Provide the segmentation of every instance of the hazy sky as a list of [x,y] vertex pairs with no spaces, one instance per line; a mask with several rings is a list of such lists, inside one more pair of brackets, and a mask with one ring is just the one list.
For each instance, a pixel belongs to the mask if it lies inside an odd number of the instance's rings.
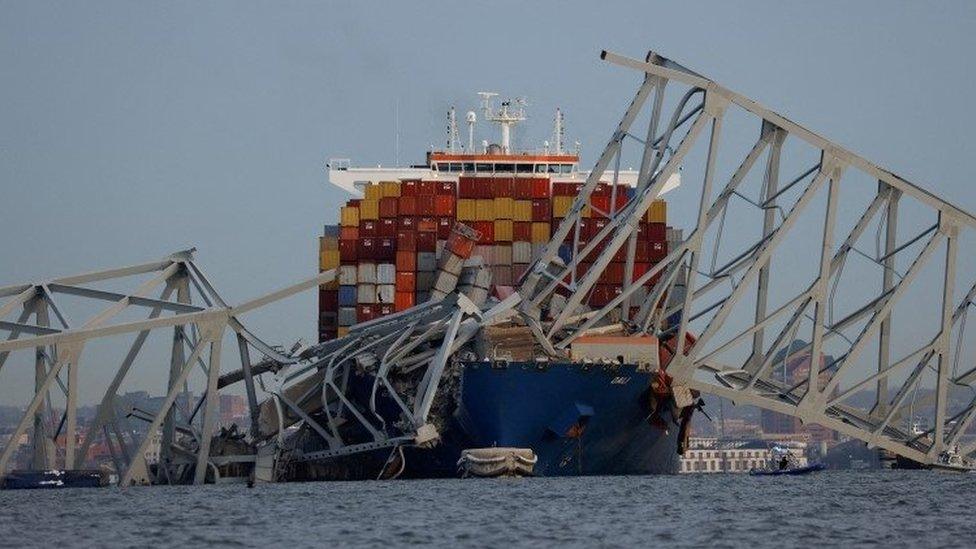
[[[484,2],[282,2],[0,2],[0,285],[153,259],[190,246],[199,248],[198,260],[231,301],[238,301],[305,278],[316,271],[316,237],[323,222],[335,222],[335,205],[346,197],[327,186],[323,163],[330,157],[348,157],[359,163],[393,163],[394,106],[399,103],[400,149],[403,162],[420,162],[428,145],[444,143],[445,109],[455,103],[462,112],[476,105],[475,91],[488,89],[529,98],[531,122],[520,137],[536,145],[549,134],[553,107],[566,111],[568,139],[581,141],[586,165],[602,147],[638,82],[634,73],[600,62],[599,50],[610,49],[639,58],[651,48],[754,98],[966,208],[976,210],[971,161],[976,150],[969,133],[976,125],[976,66],[976,5],[971,2],[685,2]],[[292,301],[276,316],[255,322],[270,340],[314,339],[315,303],[310,293],[306,301]],[[0,376],[0,403],[10,397]]]

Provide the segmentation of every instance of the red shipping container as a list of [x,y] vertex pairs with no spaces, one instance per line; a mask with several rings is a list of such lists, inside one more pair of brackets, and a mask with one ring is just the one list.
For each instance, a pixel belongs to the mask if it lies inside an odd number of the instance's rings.
[[403,230],[397,232],[396,239],[397,237],[397,247],[398,255],[400,251],[415,252],[417,248],[416,239],[416,233],[412,231],[401,231]]
[[552,186],[552,192],[553,196],[577,196],[580,192],[584,184],[575,182],[555,182]]
[[439,217],[437,221],[438,221],[437,237],[438,240],[446,240],[450,237],[451,233],[454,223],[454,217]]
[[396,199],[398,203],[397,208],[397,212],[399,216],[412,216],[417,215],[417,197],[413,196],[401,196]]
[[376,259],[376,250],[377,246],[376,239],[370,237],[368,238],[360,238],[358,242],[357,251],[359,259]]
[[610,197],[612,193],[612,185],[604,182],[598,182],[591,194],[593,196]]
[[340,227],[340,239],[349,240],[356,240],[360,237],[358,227]]
[[396,238],[379,238],[377,241],[376,256],[375,258],[379,260],[392,260],[395,258],[396,246]]
[[417,221],[415,217],[411,216],[404,217],[398,217],[398,231],[415,231]]
[[360,222],[359,227],[359,231],[360,237],[375,237],[378,233],[377,222],[372,220],[364,220]]
[[551,204],[549,199],[532,199],[532,222],[549,222],[551,218]]
[[448,195],[438,195],[433,199],[434,209],[434,214],[440,217],[455,217],[455,197]]
[[378,308],[377,314],[381,317],[390,315],[394,313],[395,309],[394,304],[380,304],[373,307]]
[[623,279],[625,267],[624,263],[615,262],[608,264],[599,277],[599,284],[619,285],[623,284]]
[[[645,241],[638,241],[636,247],[635,257],[635,261],[640,262],[651,262],[650,255],[650,243]],[[620,248],[626,253],[624,247]],[[618,252],[618,256],[620,255]]]
[[529,200],[533,198],[532,179],[524,178],[515,178],[513,188],[513,197],[517,200]]
[[609,222],[607,219],[589,219],[589,231],[588,238],[591,240],[595,239],[600,232],[606,227]]
[[534,178],[530,180],[531,182],[531,198],[536,199],[544,199],[550,197],[550,182],[549,178]]
[[522,242],[531,242],[531,230],[532,222],[513,222],[513,241]]
[[362,304],[357,307],[357,322],[360,323],[367,322],[376,319],[376,308],[372,305],[366,305]]
[[437,194],[437,181],[420,181],[418,188],[418,196],[433,196]]
[[441,195],[451,196],[453,197],[457,195],[457,186],[455,182],[451,181],[438,181],[436,184],[436,194]]
[[419,180],[404,180],[401,184],[401,196],[408,196],[413,197],[419,194]]
[[495,177],[492,181],[491,186],[492,198],[508,198],[514,196],[515,180],[511,177]]
[[437,226],[438,222],[436,217],[420,217],[417,222],[417,232],[426,232],[437,233]]
[[338,308],[338,291],[336,290],[319,289],[319,311],[322,312],[328,311],[329,312],[335,312]]
[[384,218],[379,221],[377,236],[384,237],[397,237],[398,224],[396,218]]
[[474,221],[472,224],[474,230],[481,234],[477,243],[480,244],[485,245],[494,243],[494,221]]
[[635,262],[633,272],[633,281],[638,279],[649,271],[651,267],[652,263],[639,262]]
[[594,286],[594,288],[589,300],[589,305],[597,307],[602,307],[608,304],[622,292],[620,286],[598,284]]
[[395,288],[397,292],[416,292],[416,272],[397,271],[395,277]]
[[395,294],[395,311],[400,312],[408,309],[414,306],[415,298],[414,293],[410,292],[403,292],[397,291]]
[[649,242],[649,256],[651,262],[657,262],[662,260],[668,255],[668,247],[667,242]]
[[343,263],[355,263],[358,259],[358,240],[342,239],[339,241],[340,261]]
[[436,248],[437,232],[418,232],[416,235],[416,250],[419,252],[435,252]]
[[415,272],[417,267],[416,258],[416,253],[412,251],[401,251],[397,250],[395,258],[395,265],[396,271],[411,272]]
[[484,180],[468,176],[459,177],[458,190],[458,197],[468,199],[479,198],[479,188]]
[[417,205],[416,212],[418,216],[435,216],[435,196],[423,196],[417,198]]
[[593,217],[602,218],[606,218],[610,211],[611,201],[611,196],[597,196],[591,195],[590,200],[590,204],[592,207],[592,213]]
[[347,200],[346,206],[350,207],[354,207],[358,208],[361,201],[361,199],[352,199],[348,201]]
[[475,246],[476,242],[457,232],[452,232],[449,237],[447,243],[447,249],[459,257],[466,259],[470,256]]
[[641,223],[645,226],[644,228],[646,235],[646,240],[649,242],[666,242],[666,223]]
[[380,218],[396,218],[398,211],[398,197],[384,197],[379,200],[379,214]]
[[629,199],[627,195],[626,187],[621,185],[622,186],[618,186],[617,193],[615,200],[616,200],[615,212],[620,210],[625,207]]

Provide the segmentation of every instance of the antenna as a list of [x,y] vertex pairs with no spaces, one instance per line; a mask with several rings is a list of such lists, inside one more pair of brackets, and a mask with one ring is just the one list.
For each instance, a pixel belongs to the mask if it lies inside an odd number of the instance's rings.
[[476,122],[477,117],[475,111],[468,111],[466,114],[466,121],[468,125],[468,152],[473,154],[474,150],[474,126]]
[[448,112],[448,134],[447,147],[449,152],[454,153],[458,145],[459,139],[455,107],[451,106]]
[[399,107],[399,100],[400,99],[396,98],[395,103],[395,142],[394,147],[395,151],[395,159],[394,166],[399,167],[399,139],[400,135],[399,130],[399,119],[398,115]]
[[498,123],[501,127],[501,146],[503,154],[510,154],[511,150],[511,128],[517,123],[525,120],[524,107],[526,103],[525,98],[516,98],[515,101],[517,108],[512,109],[512,101],[505,101],[501,103],[501,109],[496,112],[492,104],[492,98],[497,96],[498,94],[494,92],[478,92],[482,99],[482,107],[486,120]]
[[564,134],[563,119],[563,115],[560,109],[557,106],[556,110],[554,124],[553,141],[555,145],[555,154],[562,154],[563,150]]

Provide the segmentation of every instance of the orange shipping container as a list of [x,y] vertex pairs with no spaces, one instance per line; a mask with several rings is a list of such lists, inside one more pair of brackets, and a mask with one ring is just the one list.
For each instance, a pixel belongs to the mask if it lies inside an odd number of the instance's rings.
[[395,286],[397,292],[416,292],[416,273],[411,271],[410,272],[398,271],[395,276]]
[[455,199],[453,196],[443,195],[438,195],[434,197],[434,214],[440,217],[455,217]]
[[408,309],[415,305],[415,296],[413,292],[404,292],[396,291],[394,299],[395,303],[395,311],[400,312]]
[[417,265],[415,252],[409,251],[396,251],[395,265],[397,271],[410,272],[416,271]]

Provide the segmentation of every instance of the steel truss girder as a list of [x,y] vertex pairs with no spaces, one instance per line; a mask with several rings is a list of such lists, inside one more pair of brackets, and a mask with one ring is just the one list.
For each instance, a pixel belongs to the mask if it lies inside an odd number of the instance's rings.
[[[243,380],[247,386],[253,422],[257,411],[249,353],[253,348],[279,367],[298,362],[299,358],[266,345],[247,330],[240,321],[239,316],[292,295],[334,280],[335,271],[327,271],[300,283],[237,306],[227,306],[193,260],[193,250],[186,250],[153,262],[39,282],[0,288],[0,332],[6,332],[6,338],[0,342],[0,368],[12,353],[34,349],[38,359],[36,391],[11,440],[18,440],[27,430],[29,422],[43,412],[49,388],[56,382],[66,391],[66,408],[61,423],[66,431],[63,467],[70,469],[81,465],[98,433],[115,433],[116,442],[108,441],[120,469],[122,485],[149,478],[144,456],[156,429],[163,429],[165,444],[160,453],[166,460],[158,465],[156,482],[171,481],[170,463],[180,461],[169,457],[176,446],[172,409],[195,363],[199,363],[207,375],[207,385],[196,408],[202,411],[199,428],[187,425],[193,448],[180,447],[180,455],[194,454],[192,482],[199,484],[205,481],[207,469],[214,466],[209,450],[216,428],[223,334],[228,330],[237,334],[244,372],[225,385]],[[130,452],[117,424],[118,390],[126,378],[152,330],[174,328],[171,379],[161,409],[139,415],[150,423],[135,452]],[[77,388],[83,372],[80,366],[84,348],[90,341],[129,334],[135,337],[104,392],[91,425],[76,449]],[[68,294],[102,310],[81,322],[70,324],[58,298]],[[109,291],[87,287],[93,283],[132,284],[130,277],[152,275],[130,293]],[[149,308],[146,320],[120,322],[115,318],[132,307]],[[6,471],[17,444],[9,444],[0,451],[0,475]],[[191,304],[189,286],[193,285],[204,305]],[[62,328],[49,327],[47,312],[53,312]],[[14,322],[2,320],[18,308],[25,309]],[[35,427],[33,439],[56,436]],[[184,359],[183,348],[188,341],[193,351]],[[26,322],[32,313],[37,317],[34,324]],[[67,370],[67,384],[58,377]],[[174,291],[179,294],[177,301],[169,301]],[[200,336],[186,338],[190,330]]]
[[[652,52],[643,62],[604,51],[604,60],[642,72],[645,80],[571,210],[550,243],[550,251],[531,267],[537,278],[527,278],[520,290],[530,305],[540,310],[566,274],[577,275],[581,259],[593,250],[595,242],[610,241],[585,273],[580,271],[564,308],[550,321],[544,321],[547,336],[561,350],[569,346],[574,339],[607,322],[610,314],[629,302],[636,288],[664,273],[640,309],[638,331],[677,337],[677,353],[668,370],[681,383],[724,397],[799,417],[924,463],[934,463],[946,449],[955,446],[976,417],[976,401],[950,413],[952,390],[964,385],[976,391],[976,367],[960,374],[954,371],[950,336],[955,329],[963,339],[961,318],[971,302],[972,294],[960,301],[954,296],[956,286],[971,287],[972,281],[960,280],[956,265],[963,232],[976,227],[973,215],[747,98]],[[566,267],[554,262],[554,251],[578,221],[591,189],[619,149],[619,134],[627,131],[650,87],[660,90],[666,87],[704,91],[704,107],[662,169],[642,170],[637,198],[621,209],[589,246],[577,252]],[[684,240],[637,281],[626,276],[622,293],[599,310],[586,309],[587,292],[629,237],[635,219],[639,218],[710,121],[711,125],[697,218]],[[725,267],[703,274],[699,268],[705,234],[727,207],[740,182],[768,149],[764,182],[765,195],[750,203],[761,210],[763,232],[759,239]],[[820,258],[811,283],[770,313],[766,311],[770,265],[799,219],[825,187],[827,197],[818,247],[809,251]],[[896,361],[891,361],[891,318],[908,290],[928,282],[918,274],[943,243],[947,255],[941,269],[942,295],[941,319],[936,337],[919,341],[914,352]],[[857,242],[883,209],[885,251],[873,260],[881,269],[881,292],[841,321],[832,321],[832,295],[842,280],[845,262]],[[711,185],[715,175],[714,157],[722,147],[721,122],[727,108],[738,108],[757,118],[762,127],[759,139],[713,201]],[[937,373],[932,403],[936,426],[920,436],[889,425],[903,414],[905,400],[928,367]],[[811,355],[811,366],[801,382],[792,386],[775,383],[769,377],[774,362],[802,325],[812,333],[812,340],[798,352]],[[861,211],[847,237],[837,245],[833,236],[840,223],[841,189],[854,184],[848,174],[856,172],[878,182],[871,202]],[[789,137],[820,154],[820,162],[784,186],[778,187],[781,146]],[[922,205],[939,222],[905,242],[895,240],[899,206],[906,198]],[[730,338],[712,342],[737,306],[749,294],[755,303],[748,327]],[[843,330],[865,322],[841,359],[822,365],[827,343],[835,344]],[[859,378],[854,367],[874,336],[881,340],[876,372]],[[683,302],[655,312],[680,269],[688,269]],[[863,411],[845,402],[860,390],[876,390],[876,405]],[[690,324],[697,317],[709,318],[696,342],[682,354]],[[734,274],[728,296],[706,306],[702,300]],[[917,365],[889,399],[889,385],[910,362]],[[752,345],[747,360],[722,361],[723,356],[742,345]],[[789,319],[769,345],[765,342],[764,331],[787,314]],[[661,332],[658,322],[676,312],[682,313],[680,325]],[[910,260],[908,272],[894,279],[895,258]],[[653,158],[658,150],[648,144],[645,140],[644,159]],[[784,208],[785,216],[778,223],[772,208]],[[538,284],[545,273],[553,273],[547,286]],[[787,190],[799,197],[786,202]],[[976,451],[975,443],[963,447],[968,452]],[[652,121],[662,113],[652,112]]]

